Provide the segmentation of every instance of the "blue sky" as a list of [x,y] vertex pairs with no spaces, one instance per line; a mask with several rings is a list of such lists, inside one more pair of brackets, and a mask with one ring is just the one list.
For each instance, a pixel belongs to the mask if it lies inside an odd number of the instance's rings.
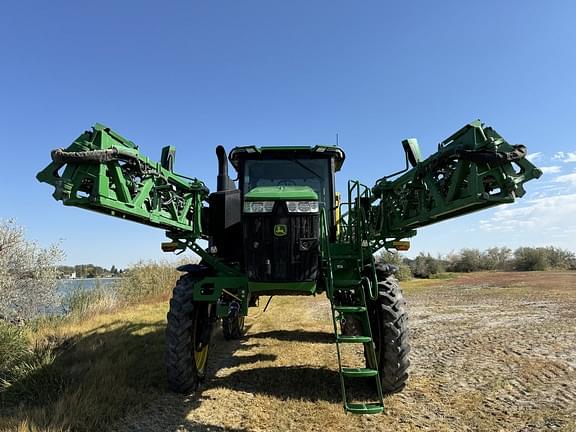
[[571,1],[473,2],[451,1],[362,2],[326,1],[176,1],[4,2],[0,8],[0,134],[3,164],[0,173],[0,217],[13,217],[42,245],[59,242],[68,255],[66,262],[124,266],[141,258],[160,258],[159,243],[165,238],[162,231],[76,209],[66,208],[52,199],[50,187],[36,182],[34,175],[49,162],[49,150],[65,146],[95,122],[102,122],[139,144],[145,154],[158,159],[161,147],[169,143],[177,147],[176,170],[202,179],[213,189],[216,178],[215,145],[307,145],[334,142],[337,131],[348,158],[338,181],[342,191],[348,178],[357,178],[371,186],[377,178],[403,167],[402,138],[417,137],[426,156],[434,151],[437,143],[473,119],[480,118],[513,143],[526,144],[537,165],[546,167],[543,179],[527,184],[527,196],[516,204],[460,218],[421,230],[413,242],[412,255],[422,250],[445,253],[455,248],[552,244],[573,250],[576,234],[576,144],[572,131],[576,115],[576,3]]

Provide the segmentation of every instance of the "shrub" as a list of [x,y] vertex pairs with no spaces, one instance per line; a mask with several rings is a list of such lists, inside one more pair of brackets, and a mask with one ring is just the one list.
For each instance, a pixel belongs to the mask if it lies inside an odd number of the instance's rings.
[[549,267],[549,263],[544,248],[538,248],[522,247],[515,250],[514,255],[514,269],[518,271],[541,271],[545,270]]
[[40,248],[36,243],[26,240],[24,236],[24,229],[11,220],[0,220],[0,314],[6,318],[20,317],[24,319],[31,319],[59,304],[55,289],[58,272],[56,265],[63,257],[62,251],[55,245],[45,248]]
[[482,263],[481,268],[488,270],[500,270],[502,271],[511,269],[511,265],[512,253],[511,249],[507,247],[493,247],[486,250],[482,255]]
[[551,246],[546,247],[523,247],[519,248],[514,251],[514,259],[513,266],[515,270],[524,271],[540,271],[554,269],[563,270],[576,268],[576,256],[572,252]]
[[444,271],[444,266],[442,260],[439,258],[434,258],[429,254],[425,254],[422,252],[411,262],[410,266],[413,276],[419,278],[428,278]]
[[383,251],[376,257],[376,261],[394,265],[399,268],[395,275],[396,278],[401,281],[408,280],[412,278],[412,272],[409,265],[406,263],[405,258],[401,256],[398,252]]
[[483,264],[482,253],[477,249],[463,249],[458,253],[449,255],[448,258],[449,265],[448,268],[449,271],[460,272],[470,272],[479,271],[483,269],[482,262]]
[[558,269],[562,270],[567,269],[576,269],[576,256],[572,252],[555,247],[549,246],[544,248],[546,257],[547,257],[547,262],[550,269]]
[[477,249],[463,249],[458,252],[448,255],[447,260],[447,270],[457,272],[467,272],[487,270],[492,270],[507,271],[514,270],[518,271],[549,270],[553,269],[564,270],[576,270],[576,256],[572,252],[551,246],[545,247],[522,247],[518,248],[512,253],[511,249],[504,247],[496,247],[490,248],[483,252]]

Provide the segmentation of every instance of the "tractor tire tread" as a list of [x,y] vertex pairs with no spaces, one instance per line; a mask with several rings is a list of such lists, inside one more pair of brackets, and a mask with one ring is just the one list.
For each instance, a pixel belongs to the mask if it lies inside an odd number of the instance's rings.
[[173,296],[170,302],[170,309],[167,314],[166,341],[166,366],[168,382],[168,387],[173,391],[180,393],[187,393],[196,390],[200,380],[192,353],[192,338],[189,330],[193,325],[191,314],[195,308],[192,299],[194,282],[200,278],[184,275],[178,281],[173,291]]
[[379,296],[373,303],[377,309],[380,325],[379,332],[375,333],[380,335],[381,340],[379,344],[381,349],[379,363],[379,369],[383,393],[388,395],[400,392],[405,386],[408,379],[408,370],[410,365],[409,356],[410,351],[409,334],[407,323],[406,304],[397,281],[391,274],[380,272],[376,268],[379,281],[378,286]]

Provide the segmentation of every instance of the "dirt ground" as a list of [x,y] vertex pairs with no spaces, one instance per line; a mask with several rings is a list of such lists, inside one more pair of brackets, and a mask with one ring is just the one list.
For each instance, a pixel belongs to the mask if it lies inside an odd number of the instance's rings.
[[251,313],[247,338],[236,342],[224,342],[220,331],[215,335],[209,377],[196,395],[186,397],[165,393],[146,412],[131,416],[116,426],[122,431],[385,431],[576,431],[576,273],[476,273],[455,279],[408,283],[405,290],[410,318],[412,352],[410,381],[404,392],[387,398],[385,413],[371,416],[357,416],[343,413],[328,303],[325,298],[287,297],[273,299],[267,313],[262,313],[263,305]]

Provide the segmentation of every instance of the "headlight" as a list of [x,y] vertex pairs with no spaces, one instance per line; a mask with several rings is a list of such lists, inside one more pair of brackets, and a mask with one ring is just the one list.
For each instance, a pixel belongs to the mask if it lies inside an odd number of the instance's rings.
[[317,201],[289,201],[285,204],[287,204],[288,212],[293,213],[317,213],[319,210],[319,205]]
[[272,212],[274,205],[274,201],[244,201],[244,213],[268,213]]

